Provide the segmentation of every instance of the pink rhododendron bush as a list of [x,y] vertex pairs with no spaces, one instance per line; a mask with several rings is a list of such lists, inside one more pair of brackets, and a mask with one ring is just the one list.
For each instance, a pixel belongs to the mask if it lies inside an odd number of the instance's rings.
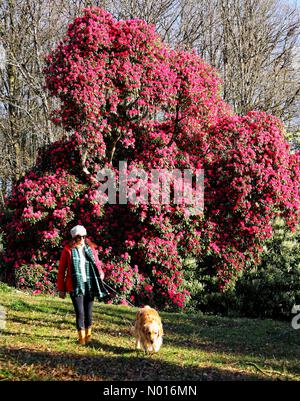
[[[107,282],[119,292],[115,302],[151,303],[161,306],[168,305],[183,307],[190,297],[182,276],[184,261],[188,256],[199,257],[210,255],[214,263],[214,274],[218,277],[220,288],[226,289],[236,278],[240,272],[258,262],[263,242],[272,235],[272,222],[276,216],[281,216],[292,229],[297,225],[299,206],[299,156],[291,153],[283,135],[284,127],[278,119],[260,112],[252,112],[242,117],[235,116],[221,98],[221,83],[217,72],[194,53],[174,50],[167,47],[155,32],[155,28],[140,20],[117,21],[108,13],[96,7],[88,9],[70,25],[66,37],[48,57],[45,70],[46,85],[51,95],[59,99],[60,107],[53,111],[52,119],[69,133],[69,140],[54,143],[41,150],[34,168],[14,186],[12,194],[7,200],[8,212],[2,215],[1,228],[5,237],[5,250],[2,256],[2,265],[8,280],[15,280],[15,284],[21,288],[30,288],[37,292],[45,292],[52,288],[61,251],[74,224],[83,224],[98,247]],[[204,171],[204,209],[197,213],[187,213],[186,203],[175,202],[171,195],[170,202],[136,202],[127,196],[127,202],[120,202],[120,191],[116,190],[114,202],[102,202],[99,193],[100,183],[97,173],[108,169],[119,183],[126,178],[130,191],[137,183],[132,173],[138,169],[162,171],[164,177],[173,170]],[[146,179],[136,193],[140,195],[146,188],[150,192],[152,184]],[[126,161],[126,174],[120,173],[119,161]],[[36,283],[29,275],[30,271],[39,271]],[[194,195],[196,190],[195,182],[189,191]]]

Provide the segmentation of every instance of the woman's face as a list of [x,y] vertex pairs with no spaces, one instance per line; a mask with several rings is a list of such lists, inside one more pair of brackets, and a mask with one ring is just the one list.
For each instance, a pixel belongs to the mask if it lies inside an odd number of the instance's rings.
[[76,246],[82,246],[85,242],[85,236],[76,236],[75,238]]

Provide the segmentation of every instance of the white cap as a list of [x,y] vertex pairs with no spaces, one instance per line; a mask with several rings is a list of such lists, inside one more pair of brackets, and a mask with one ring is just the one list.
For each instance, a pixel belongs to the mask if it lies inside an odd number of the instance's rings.
[[77,236],[86,236],[87,234],[85,227],[81,225],[76,225],[76,226],[72,228],[70,232],[72,237],[73,238]]

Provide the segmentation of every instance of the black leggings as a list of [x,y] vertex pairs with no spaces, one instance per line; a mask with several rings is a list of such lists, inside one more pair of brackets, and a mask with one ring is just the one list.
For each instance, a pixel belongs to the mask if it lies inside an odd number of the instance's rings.
[[94,297],[90,295],[87,287],[86,285],[85,291],[85,295],[75,296],[71,293],[70,294],[72,300],[76,315],[76,324],[77,330],[79,330],[90,327],[92,324],[92,311],[94,299]]

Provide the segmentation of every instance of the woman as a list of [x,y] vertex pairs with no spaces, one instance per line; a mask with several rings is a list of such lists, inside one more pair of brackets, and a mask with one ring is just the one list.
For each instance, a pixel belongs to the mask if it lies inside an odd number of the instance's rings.
[[76,324],[78,335],[79,343],[83,345],[90,341],[91,337],[92,316],[92,312],[94,297],[101,299],[108,295],[103,285],[104,274],[102,269],[101,269],[97,251],[94,244],[86,238],[87,233],[85,227],[78,225],[71,229],[72,240],[69,244],[65,246],[62,252],[58,269],[57,286],[60,298],[65,298],[66,292],[70,293],[76,316]]

